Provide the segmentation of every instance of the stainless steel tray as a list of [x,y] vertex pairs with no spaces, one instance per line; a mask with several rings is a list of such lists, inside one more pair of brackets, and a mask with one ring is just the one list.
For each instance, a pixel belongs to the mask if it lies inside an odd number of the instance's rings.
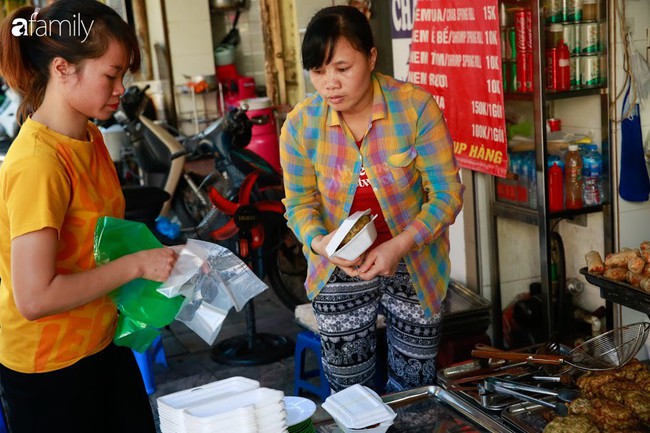
[[[387,432],[392,433],[404,432],[413,433],[452,433],[456,432],[471,433],[513,433],[517,431],[506,426],[495,416],[489,416],[454,392],[445,390],[437,386],[428,386],[386,395],[381,398],[396,411],[397,415],[393,424]],[[343,431],[330,419],[325,419],[315,424],[316,431],[322,433],[339,433]]]
[[445,310],[445,318],[453,318],[480,313],[490,314],[491,303],[460,283],[452,280],[449,284],[447,294]]

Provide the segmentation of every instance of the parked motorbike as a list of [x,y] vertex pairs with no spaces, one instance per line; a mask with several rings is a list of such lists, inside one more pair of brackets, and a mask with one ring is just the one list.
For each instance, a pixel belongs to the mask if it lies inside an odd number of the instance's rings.
[[141,204],[150,203],[147,218],[157,205],[160,214],[181,225],[181,240],[187,237],[215,242],[242,254],[242,239],[246,239],[245,248],[256,251],[259,270],[263,270],[262,277],[267,275],[280,300],[291,309],[307,300],[303,286],[307,267],[300,244],[286,225],[281,204],[283,193],[281,174],[261,156],[246,148],[251,139],[252,125],[260,119],[250,119],[246,114],[246,106],[232,110],[199,133],[190,137],[176,137],[167,128],[154,122],[141,113],[146,99],[145,90],[134,86],[127,90],[115,115],[115,119],[124,127],[129,137],[133,155],[142,176],[144,186],[124,189],[127,202],[127,214],[141,211]]
[[18,133],[19,127],[17,116],[18,110],[20,103],[20,96],[3,82],[0,86],[0,141],[4,143],[8,146]]

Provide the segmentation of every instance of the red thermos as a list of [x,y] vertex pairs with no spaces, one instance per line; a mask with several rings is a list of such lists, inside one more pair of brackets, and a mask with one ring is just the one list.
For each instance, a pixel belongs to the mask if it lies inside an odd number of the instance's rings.
[[563,210],[564,194],[564,182],[562,169],[556,162],[549,169],[549,178],[548,182],[549,188],[549,212],[557,212]]
[[556,90],[561,91],[566,91],[570,90],[570,77],[571,73],[570,68],[570,54],[568,46],[564,41],[561,41],[557,48],[557,66],[556,73],[557,79],[556,83],[557,87]]

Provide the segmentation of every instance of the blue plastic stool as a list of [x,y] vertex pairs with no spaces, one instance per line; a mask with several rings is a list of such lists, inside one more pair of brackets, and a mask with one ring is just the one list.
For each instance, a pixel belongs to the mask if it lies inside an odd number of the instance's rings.
[[159,335],[145,352],[142,353],[132,350],[140,370],[148,396],[154,393],[156,389],[154,380],[153,367],[154,363],[168,367],[161,336]]
[[0,404],[0,433],[8,433],[8,429],[6,423],[4,413],[4,409],[2,404]]
[[[323,401],[329,396],[331,391],[322,366],[321,349],[320,337],[316,334],[310,331],[302,331],[297,336],[297,340],[295,348],[295,354],[294,391],[294,395],[298,396],[301,390],[305,390],[319,397]],[[318,368],[313,370],[305,371],[305,361],[307,350],[311,350],[317,358]],[[320,385],[316,385],[308,381],[309,378],[319,377]]]

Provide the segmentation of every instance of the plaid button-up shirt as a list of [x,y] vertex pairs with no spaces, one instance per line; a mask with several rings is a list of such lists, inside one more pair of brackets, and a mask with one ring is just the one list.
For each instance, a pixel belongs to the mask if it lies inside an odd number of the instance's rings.
[[286,217],[289,226],[303,244],[303,251],[308,261],[308,272],[305,285],[309,299],[313,299],[326,283],[335,267],[327,258],[315,254],[310,247],[314,236],[325,235],[337,228],[349,213],[363,165],[381,207],[383,214],[393,237],[408,228],[415,236],[416,247],[404,258],[425,315],[438,313],[446,294],[450,271],[448,226],[453,223],[462,206],[463,187],[458,174],[458,167],[453,154],[453,145],[441,111],[429,93],[415,86],[378,73],[373,73],[372,121],[359,149],[353,136],[336,111],[331,109],[319,94],[315,94],[296,106],[289,114],[283,126],[280,139],[280,154],[284,177]]

